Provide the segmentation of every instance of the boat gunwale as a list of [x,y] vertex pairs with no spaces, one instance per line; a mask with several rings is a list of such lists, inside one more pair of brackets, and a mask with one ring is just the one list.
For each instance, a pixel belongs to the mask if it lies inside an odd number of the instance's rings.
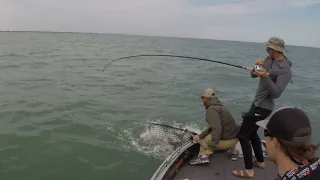
[[[191,149],[195,146],[197,146],[198,147],[194,147],[199,150],[200,149],[200,145],[199,143],[195,143],[191,141],[185,143],[174,151],[169,155],[167,157],[161,164],[153,175],[150,180],[163,180],[164,177],[168,177],[168,173],[172,172],[172,166],[176,165],[176,160],[177,162],[180,158],[178,158],[182,156],[188,151],[186,150]],[[176,174],[177,173],[183,163],[177,168],[174,168],[173,171],[174,169]],[[195,152],[198,153],[198,152],[199,151]]]

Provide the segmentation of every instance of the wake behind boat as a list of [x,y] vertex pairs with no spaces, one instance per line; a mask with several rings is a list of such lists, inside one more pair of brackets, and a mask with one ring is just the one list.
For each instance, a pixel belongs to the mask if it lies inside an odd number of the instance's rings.
[[[190,140],[184,142],[181,146],[177,147],[162,163],[158,168],[150,180],[231,180],[244,179],[235,176],[231,174],[234,169],[240,169],[244,167],[244,162],[242,158],[242,150],[239,142],[236,146],[239,157],[237,161],[232,161],[229,157],[229,153],[225,150],[215,150],[209,164],[197,165],[189,165],[188,162],[196,156],[198,155],[200,148],[200,143],[194,143]],[[255,168],[255,179],[264,180],[269,180],[274,179],[277,173],[276,165],[271,162],[265,157],[266,168],[264,169]],[[266,152],[265,140],[262,142],[263,151]]]

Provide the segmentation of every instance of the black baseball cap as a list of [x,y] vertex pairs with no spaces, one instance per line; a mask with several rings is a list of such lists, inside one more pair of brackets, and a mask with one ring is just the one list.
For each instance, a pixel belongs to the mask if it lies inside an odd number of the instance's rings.
[[[310,141],[311,137],[311,127],[310,122],[308,117],[301,109],[294,107],[282,107],[273,112],[268,120],[262,120],[257,122],[256,124],[266,130],[264,132],[273,137],[274,137],[291,142],[305,142]],[[304,128],[310,128],[310,132],[307,136],[297,137],[297,133]]]

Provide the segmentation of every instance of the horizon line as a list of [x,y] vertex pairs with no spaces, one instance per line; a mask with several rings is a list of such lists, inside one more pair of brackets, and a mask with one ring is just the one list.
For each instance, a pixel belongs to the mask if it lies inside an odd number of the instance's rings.
[[[9,32],[18,33],[16,32],[23,33],[31,32],[34,33],[66,33],[85,34],[92,34],[111,35],[120,35],[133,36],[152,37],[172,38],[185,39],[207,40],[221,41],[234,42],[256,43],[261,43],[263,42],[247,41],[234,40],[220,39],[205,38],[187,37],[169,36],[153,35],[149,35],[131,34],[126,34],[108,33],[93,32],[89,32],[63,31],[55,31],[43,30],[45,31],[37,30],[0,30],[0,32]],[[312,48],[319,49],[320,47],[312,46],[298,45],[286,44],[286,46],[300,47],[307,48]]]

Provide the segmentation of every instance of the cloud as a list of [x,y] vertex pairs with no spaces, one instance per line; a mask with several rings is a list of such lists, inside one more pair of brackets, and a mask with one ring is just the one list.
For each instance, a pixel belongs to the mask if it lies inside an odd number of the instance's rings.
[[[68,0],[63,1],[59,0],[1,0],[0,15],[0,27],[5,30],[39,30],[62,31],[92,32],[167,36],[222,39],[235,40],[262,41],[273,34],[278,34],[285,37],[294,44],[320,46],[320,35],[313,29],[320,29],[319,21],[320,15],[314,15],[308,19],[303,18],[295,20],[289,17],[296,15],[295,10],[303,10],[320,4],[320,0],[218,0],[213,1],[205,0],[99,0],[84,1]],[[308,25],[309,28],[296,24],[298,23]],[[304,41],[300,36],[308,34]],[[282,12],[286,12],[287,14],[276,15]]]
[[282,1],[276,0],[237,0],[239,1],[235,1],[231,2],[225,1],[222,3],[217,3],[213,4],[211,3],[207,4],[203,4],[202,6],[196,8],[196,13],[202,13],[210,15],[231,16],[254,14],[262,13],[271,12],[293,8],[300,8],[309,6],[317,4],[320,4],[320,0],[280,0]]
[[292,6],[295,7],[305,7],[318,4],[320,3],[319,0],[303,0],[299,1],[297,0],[293,2],[292,1]]

